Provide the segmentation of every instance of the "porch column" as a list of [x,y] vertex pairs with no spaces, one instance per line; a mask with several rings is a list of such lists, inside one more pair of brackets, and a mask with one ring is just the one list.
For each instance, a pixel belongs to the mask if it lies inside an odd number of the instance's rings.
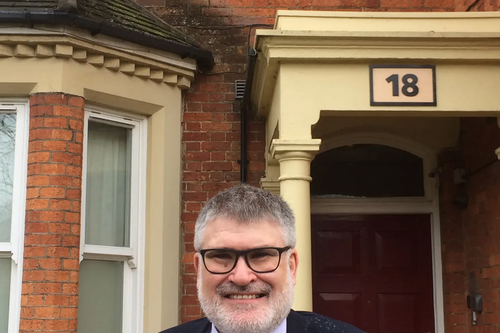
[[310,204],[310,164],[319,148],[321,141],[320,139],[299,140],[286,140],[274,139],[271,145],[271,151],[273,158],[279,161],[280,169],[280,175],[279,179],[281,196],[291,207],[296,217],[297,250],[299,254],[299,262],[297,274],[297,283],[295,289],[295,297],[293,307],[296,310],[301,310],[312,311],[312,292],[311,237]]

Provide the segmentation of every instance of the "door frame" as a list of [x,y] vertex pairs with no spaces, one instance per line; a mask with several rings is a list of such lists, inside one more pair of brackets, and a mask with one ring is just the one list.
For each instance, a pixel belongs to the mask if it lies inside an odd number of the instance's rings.
[[390,214],[429,214],[431,225],[432,258],[433,278],[433,292],[435,333],[445,333],[444,318],[443,276],[442,267],[441,240],[439,209],[439,173],[437,167],[437,152],[416,142],[386,133],[364,132],[365,133],[350,134],[323,140],[319,153],[332,149],[355,144],[380,144],[404,150],[422,158],[424,168],[424,186],[425,196],[413,198],[408,197],[392,198],[343,198],[321,197],[311,197],[311,215],[321,215],[325,214],[338,215],[355,214],[359,215]]

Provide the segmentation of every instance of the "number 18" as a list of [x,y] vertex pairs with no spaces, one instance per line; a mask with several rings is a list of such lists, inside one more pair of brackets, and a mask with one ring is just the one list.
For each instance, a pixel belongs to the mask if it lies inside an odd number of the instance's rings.
[[[418,81],[418,77],[414,74],[407,74],[402,77],[403,86],[401,92],[406,96],[411,97],[415,96],[419,93],[419,89],[417,85]],[[392,96],[399,96],[399,74],[394,74],[386,78],[387,83],[392,83]]]

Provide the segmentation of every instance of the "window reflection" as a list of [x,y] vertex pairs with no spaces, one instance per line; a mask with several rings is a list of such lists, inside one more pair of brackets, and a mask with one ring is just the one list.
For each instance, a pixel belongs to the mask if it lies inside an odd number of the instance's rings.
[[311,165],[311,175],[313,179],[311,185],[311,194],[315,196],[324,195],[343,197],[407,197],[424,196],[423,165],[423,160],[419,157],[405,151],[391,147],[372,144],[357,144],[333,149],[322,153],[316,156]]
[[16,113],[0,113],[0,242],[10,242],[11,221],[12,211],[13,187],[14,167],[15,147]]

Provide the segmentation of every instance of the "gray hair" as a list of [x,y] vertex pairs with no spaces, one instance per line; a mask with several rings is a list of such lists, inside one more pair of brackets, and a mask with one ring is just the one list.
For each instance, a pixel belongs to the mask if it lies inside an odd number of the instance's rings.
[[218,218],[228,218],[240,223],[258,223],[264,220],[276,222],[281,228],[284,241],[286,246],[295,247],[296,243],[295,226],[295,218],[291,209],[287,203],[280,197],[262,189],[245,184],[240,184],[220,192],[207,202],[203,208],[196,222],[195,229],[194,247],[198,252],[201,248],[205,229],[208,223]]

